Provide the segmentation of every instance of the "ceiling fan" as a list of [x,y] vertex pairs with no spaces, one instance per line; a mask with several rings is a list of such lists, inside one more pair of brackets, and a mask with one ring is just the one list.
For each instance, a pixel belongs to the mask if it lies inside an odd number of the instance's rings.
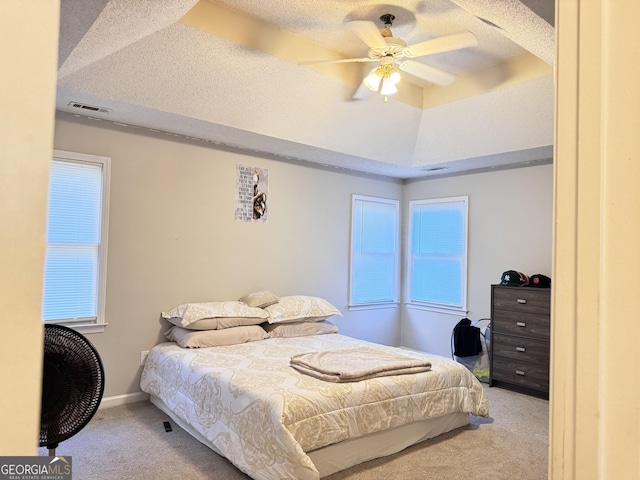
[[[413,58],[474,46],[478,44],[476,37],[469,31],[465,31],[409,45],[401,39],[393,37],[391,30],[392,23],[395,18],[393,14],[384,14],[380,18],[384,25],[380,31],[373,21],[357,20],[347,22],[348,27],[369,47],[368,57],[326,61],[329,63],[368,62],[379,62],[378,66],[374,67],[363,80],[363,85],[372,91],[376,91],[385,96],[397,93],[398,89],[396,85],[401,78],[398,69],[425,81],[439,85],[446,86],[453,82],[455,76],[447,72],[413,60]],[[356,92],[355,98],[362,97],[361,92]]]

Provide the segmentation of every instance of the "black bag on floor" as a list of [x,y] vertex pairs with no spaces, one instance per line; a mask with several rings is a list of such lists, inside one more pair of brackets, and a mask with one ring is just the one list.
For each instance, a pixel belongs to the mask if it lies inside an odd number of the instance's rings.
[[463,357],[474,356],[482,353],[481,333],[480,328],[473,326],[468,318],[463,318],[454,328],[453,333],[454,355],[458,357]]

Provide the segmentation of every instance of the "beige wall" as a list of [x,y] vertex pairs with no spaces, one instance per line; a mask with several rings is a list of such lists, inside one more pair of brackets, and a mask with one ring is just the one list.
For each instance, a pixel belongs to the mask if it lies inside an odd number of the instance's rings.
[[[471,315],[488,316],[488,290],[506,268],[519,268],[527,272],[550,274],[551,165],[417,182],[404,186],[398,181],[270,159],[245,152],[229,151],[164,135],[152,135],[140,129],[123,128],[59,113],[56,121],[55,149],[108,156],[112,158],[106,319],[109,325],[104,333],[89,336],[103,357],[107,377],[105,398],[138,392],[140,350],[147,350],[160,340],[165,323],[160,321],[160,312],[184,302],[229,300],[254,290],[268,289],[279,295],[310,294],[325,297],[341,310],[345,317],[333,319],[343,333],[384,344],[401,345],[447,354],[453,316],[439,322],[421,312],[404,319],[401,339],[400,309],[353,311],[347,310],[351,195],[355,193],[400,199],[417,198],[469,193],[471,210],[470,297]],[[269,169],[269,216],[266,225],[234,222],[235,167],[237,163]],[[533,189],[541,196],[539,201],[525,208],[503,198],[526,194]],[[507,230],[496,239],[499,228]]]
[[[551,164],[430,180],[412,181],[405,186],[403,205],[405,232],[409,221],[408,205],[410,200],[469,195],[468,254],[468,318],[475,320],[490,317],[490,285],[499,282],[504,271],[514,269],[529,275],[541,273],[551,277],[552,231],[552,204],[553,168]],[[404,346],[449,356],[451,332],[461,316],[437,313],[405,307],[402,313],[401,341]],[[405,253],[405,282],[406,278],[408,257]],[[408,237],[408,231],[405,235],[405,245]]]
[[[252,291],[267,289],[279,295],[306,294],[325,297],[345,314],[335,320],[342,332],[374,341],[395,344],[399,343],[398,310],[392,309],[375,312],[347,312],[351,194],[355,193],[401,199],[403,187],[399,181],[351,174],[347,171],[291,164],[247,153],[221,150],[204,143],[183,142],[174,137],[163,135],[150,136],[140,129],[102,128],[103,123],[90,120],[79,120],[69,114],[58,114],[55,135],[55,149],[107,156],[111,157],[111,176],[106,305],[106,332],[89,336],[103,357],[106,371],[105,397],[139,392],[140,351],[149,349],[160,340],[165,323],[160,323],[160,312],[184,302],[232,300]],[[268,221],[265,225],[234,222],[234,209],[236,164],[265,168],[269,171]]]
[[0,78],[0,177],[0,220],[2,227],[0,238],[0,302],[3,312],[3,341],[0,350],[0,376],[3,392],[0,396],[0,455],[32,455],[36,452],[40,427],[41,379],[43,344],[42,340],[41,301],[45,239],[48,177],[52,145],[59,2],[29,2],[5,0],[0,3],[0,63],[2,67]]

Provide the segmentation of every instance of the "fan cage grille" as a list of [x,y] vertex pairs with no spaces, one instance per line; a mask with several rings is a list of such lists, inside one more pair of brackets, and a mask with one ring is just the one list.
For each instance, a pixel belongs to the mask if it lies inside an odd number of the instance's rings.
[[46,446],[50,449],[79,432],[90,420],[98,409],[104,390],[104,369],[99,354],[92,344],[82,335],[71,328],[59,325],[45,325],[44,342],[43,382],[40,439],[40,446]]

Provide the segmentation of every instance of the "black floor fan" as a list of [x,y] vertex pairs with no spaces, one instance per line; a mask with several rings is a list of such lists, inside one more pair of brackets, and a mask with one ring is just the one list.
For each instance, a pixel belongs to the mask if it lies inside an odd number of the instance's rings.
[[48,447],[50,456],[55,456],[55,450],[59,443],[73,436],[86,426],[97,410],[104,392],[104,371],[101,359],[95,348],[83,335],[68,327],[46,324],[44,330],[44,353],[41,414],[40,447]]

